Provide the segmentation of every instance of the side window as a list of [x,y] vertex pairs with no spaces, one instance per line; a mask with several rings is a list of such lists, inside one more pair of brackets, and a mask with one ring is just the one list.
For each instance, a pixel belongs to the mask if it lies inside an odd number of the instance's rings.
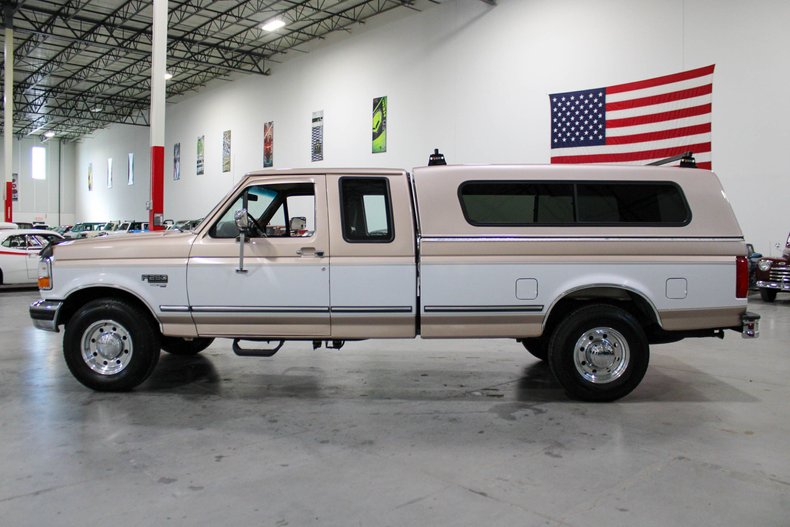
[[348,177],[340,179],[340,188],[342,227],[343,236],[346,241],[353,243],[387,243],[393,241],[394,237],[388,182],[387,178],[363,178]]
[[573,184],[563,184],[499,181],[501,182],[471,182],[463,184],[458,191],[464,215],[470,224],[479,226],[549,224],[565,224],[574,222],[573,199]]
[[578,225],[653,225],[682,226],[690,222],[691,214],[682,192],[678,186],[670,182],[621,182],[599,181],[562,183],[513,181],[471,181],[461,185],[459,192],[460,203],[467,222],[475,226]]
[[234,201],[219,220],[209,229],[209,236],[216,238],[236,238],[239,234],[234,217],[236,211],[244,208],[244,199],[246,195],[248,213],[256,220],[259,228],[256,236],[279,237],[303,237],[312,236],[315,231],[315,198],[314,185],[310,183],[293,183],[291,184],[282,184],[260,185],[249,187]]

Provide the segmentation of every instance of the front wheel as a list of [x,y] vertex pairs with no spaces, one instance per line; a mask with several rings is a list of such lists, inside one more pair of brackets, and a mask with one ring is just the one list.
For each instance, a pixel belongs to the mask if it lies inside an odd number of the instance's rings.
[[64,355],[68,368],[78,381],[90,388],[100,391],[127,391],[142,383],[152,372],[158,360],[160,352],[159,333],[148,313],[124,301],[115,299],[97,299],[82,306],[71,318],[66,325],[63,342]]
[[777,294],[777,290],[771,289],[760,288],[759,293],[760,291],[760,296],[763,301],[771,303],[775,301]]
[[161,346],[163,350],[171,354],[178,355],[195,355],[206,349],[214,340],[214,338],[194,338],[190,340],[180,337],[173,337],[163,336],[161,339]]
[[610,305],[590,305],[576,310],[556,327],[549,344],[549,363],[552,371],[559,382],[571,397],[582,400],[599,402],[616,400],[630,393],[642,381],[649,362],[649,345],[644,332],[636,319],[626,311]]

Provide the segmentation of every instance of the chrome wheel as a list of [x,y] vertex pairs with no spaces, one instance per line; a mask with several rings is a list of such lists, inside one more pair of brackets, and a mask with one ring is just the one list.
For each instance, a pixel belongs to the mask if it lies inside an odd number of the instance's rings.
[[610,327],[597,327],[584,332],[576,342],[574,350],[574,364],[578,373],[587,381],[597,384],[605,384],[616,380],[621,377],[628,367],[630,352],[626,338],[618,331]]
[[132,339],[128,330],[116,321],[110,320],[100,320],[93,323],[84,331],[81,344],[83,362],[93,371],[102,375],[114,375],[124,370],[129,364],[133,355]]

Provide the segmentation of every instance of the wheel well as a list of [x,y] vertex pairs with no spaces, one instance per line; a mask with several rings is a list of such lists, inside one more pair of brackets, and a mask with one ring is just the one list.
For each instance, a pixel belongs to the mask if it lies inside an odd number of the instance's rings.
[[654,308],[644,297],[633,291],[616,287],[592,287],[575,291],[563,297],[552,306],[543,327],[543,335],[550,335],[556,326],[560,322],[572,312],[587,305],[596,304],[606,304],[621,308],[634,316],[646,332],[658,326],[658,321]]
[[78,309],[90,301],[102,298],[109,298],[121,300],[140,309],[154,324],[157,329],[159,325],[148,306],[144,302],[134,295],[124,290],[108,287],[92,287],[94,288],[83,289],[75,292],[66,298],[63,305],[60,310],[58,324],[67,324],[70,319]]

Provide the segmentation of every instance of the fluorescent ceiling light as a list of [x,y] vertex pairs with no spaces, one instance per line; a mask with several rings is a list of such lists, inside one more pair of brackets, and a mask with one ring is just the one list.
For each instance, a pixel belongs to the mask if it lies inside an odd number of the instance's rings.
[[269,32],[274,31],[281,28],[287,24],[283,20],[279,19],[273,19],[261,26],[261,30],[262,29]]
[[45,132],[44,136],[47,138],[52,138],[56,135],[54,131],[50,130],[50,131]]
[[90,111],[96,113],[101,112],[103,108],[99,106],[97,106],[93,108],[92,107]]
[[169,80],[173,78],[173,74],[166,72],[164,75],[164,79],[167,80]]

